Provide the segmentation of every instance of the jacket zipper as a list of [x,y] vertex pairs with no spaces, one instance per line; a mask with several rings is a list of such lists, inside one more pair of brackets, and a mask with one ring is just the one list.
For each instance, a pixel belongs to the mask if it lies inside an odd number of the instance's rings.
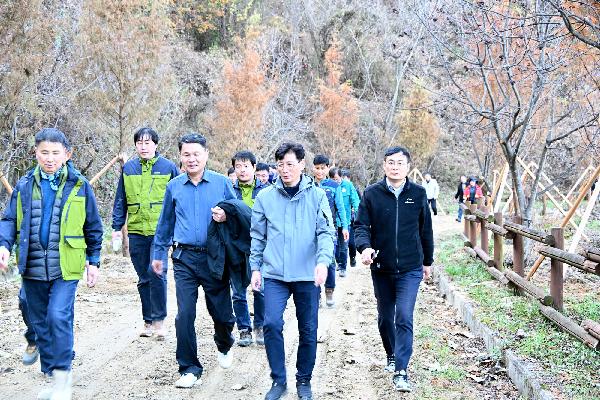
[[150,195],[152,191],[153,186],[155,179],[153,176],[151,183],[148,194],[150,197]]
[[44,249],[44,257],[45,267],[46,277],[46,281],[49,281],[49,275],[47,259],[47,251],[48,250]]
[[399,195],[396,199],[396,219],[395,236],[396,256],[396,269],[400,268],[399,267],[398,265],[399,263],[399,257],[398,238],[399,218]]

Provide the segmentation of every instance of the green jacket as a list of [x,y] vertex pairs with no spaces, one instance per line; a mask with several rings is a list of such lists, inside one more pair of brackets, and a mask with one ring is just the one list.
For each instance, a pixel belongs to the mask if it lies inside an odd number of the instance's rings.
[[[64,280],[78,280],[82,278],[85,267],[86,259],[95,262],[99,261],[102,239],[102,223],[98,211],[94,194],[90,184],[79,172],[69,165],[67,179],[62,187],[59,247],[61,273]],[[27,265],[29,250],[29,243],[31,220],[31,209],[34,178],[34,170],[30,170],[17,184],[0,222],[0,245],[10,249],[16,244],[17,261],[19,272],[23,274]]]
[[171,179],[179,175],[179,171],[173,162],[157,154],[153,159],[147,161],[135,158],[125,163],[118,185],[113,208],[113,219],[112,226],[113,230],[121,230],[126,220],[128,232],[145,236],[155,235],[156,227],[161,212],[167,184]]

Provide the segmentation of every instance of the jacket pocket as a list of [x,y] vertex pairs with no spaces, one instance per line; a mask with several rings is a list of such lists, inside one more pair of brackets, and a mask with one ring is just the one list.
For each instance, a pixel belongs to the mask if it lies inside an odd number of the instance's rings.
[[87,245],[83,236],[64,236],[64,245],[61,250],[61,269],[63,273],[63,278],[66,279],[76,277],[80,277],[85,268],[86,251]]

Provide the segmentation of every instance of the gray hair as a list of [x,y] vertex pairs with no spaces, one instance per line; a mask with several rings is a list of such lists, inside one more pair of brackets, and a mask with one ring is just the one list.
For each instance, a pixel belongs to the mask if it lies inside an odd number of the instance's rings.
[[35,136],[35,146],[37,146],[42,142],[47,141],[45,142],[59,143],[63,145],[67,151],[71,151],[72,147],[69,141],[63,132],[57,129],[53,128],[44,128],[38,132]]

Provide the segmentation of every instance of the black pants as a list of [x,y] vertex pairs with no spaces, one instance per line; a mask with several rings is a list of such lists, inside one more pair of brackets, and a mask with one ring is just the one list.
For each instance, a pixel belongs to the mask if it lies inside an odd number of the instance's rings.
[[175,322],[177,342],[176,355],[180,374],[192,373],[198,377],[202,376],[203,368],[198,358],[195,326],[196,312],[196,307],[198,296],[198,287],[202,285],[205,295],[206,306],[214,324],[214,339],[219,352],[227,353],[235,341],[232,332],[235,323],[230,292],[229,275],[226,269],[221,280],[216,279],[210,275],[207,263],[207,253],[199,252],[179,248],[174,251],[172,255],[178,310]]
[[437,215],[437,208],[436,199],[428,199],[428,202],[431,207],[432,211],[433,211],[434,215]]

